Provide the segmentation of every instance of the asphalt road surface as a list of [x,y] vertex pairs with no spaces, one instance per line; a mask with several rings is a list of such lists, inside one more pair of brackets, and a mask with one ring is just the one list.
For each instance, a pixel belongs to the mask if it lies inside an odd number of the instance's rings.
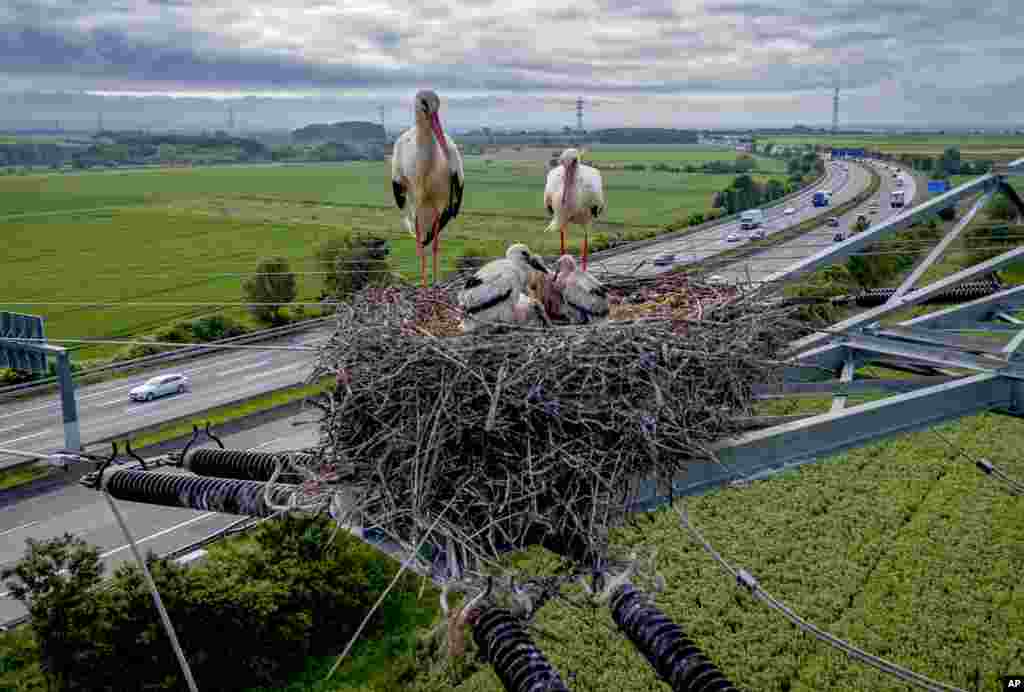
[[[882,164],[872,164],[880,174],[881,182],[878,192],[863,204],[839,217],[839,227],[822,226],[781,245],[767,249],[763,252],[727,267],[716,273],[732,282],[746,283],[748,279],[755,283],[798,262],[834,244],[835,234],[841,231],[847,239],[854,228],[857,215],[867,211],[872,202],[878,203],[878,213],[867,215],[872,226],[912,206],[916,190],[915,178],[901,169],[902,187],[898,187],[891,171]],[[895,190],[905,190],[906,208],[891,208],[890,195]],[[859,167],[858,173],[868,177]]]
[[[685,237],[654,244],[602,260],[593,260],[588,265],[598,273],[633,274],[640,276],[651,276],[671,270],[672,265],[657,266],[652,262],[662,255],[675,254],[675,265],[694,263],[749,242],[750,231],[740,231],[740,222],[736,220]],[[841,204],[853,198],[868,186],[870,178],[867,172],[855,163],[826,162],[827,179],[817,186],[775,207],[763,207],[764,217],[763,227],[769,236],[821,213],[823,208],[813,208],[813,194],[819,190],[833,191],[832,206]],[[730,233],[738,234],[741,239],[737,241],[728,241]],[[796,210],[791,216],[783,213],[788,206]]]
[[[26,538],[42,540],[70,533],[99,548],[107,576],[122,562],[134,559],[130,548],[106,501],[100,493],[75,483],[48,493],[0,507],[0,569],[10,567],[24,555]],[[118,506],[141,550],[163,554],[192,543],[226,527],[240,518],[234,515],[161,507],[118,500]],[[250,430],[223,436],[222,440],[228,449],[258,449],[262,451],[287,451],[312,446],[317,442],[317,425],[293,426],[293,421],[309,419],[309,413],[280,419]],[[9,597],[6,586],[0,586],[0,624],[21,617],[26,611],[20,603]],[[214,442],[207,440],[196,447],[216,447]]]
[[[311,372],[315,354],[311,352],[229,350],[151,370],[129,378],[84,386],[77,389],[78,414],[82,444],[125,433],[172,418],[198,412],[242,398],[267,392],[300,382]],[[0,448],[35,453],[52,452],[64,448],[64,429],[59,395],[49,395],[0,404]],[[159,398],[149,402],[134,402],[127,397],[130,390],[152,377],[170,373],[183,373],[191,379],[191,391]],[[265,342],[269,346],[299,345],[314,346],[329,336],[331,326],[290,335],[281,339]],[[21,458],[0,453],[0,467],[25,461]]]

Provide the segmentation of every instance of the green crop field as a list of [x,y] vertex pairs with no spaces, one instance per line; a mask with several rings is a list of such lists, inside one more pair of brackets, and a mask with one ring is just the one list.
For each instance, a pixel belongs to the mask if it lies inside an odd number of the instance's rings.
[[[645,146],[639,145],[612,145],[600,144],[586,152],[584,159],[599,162],[618,162],[663,163],[684,165],[715,161],[736,161],[740,153],[734,150],[721,147],[656,145]],[[759,171],[784,173],[785,169],[785,161],[763,157],[756,157]]]
[[939,156],[947,147],[958,147],[964,159],[990,159],[996,161],[1006,161],[1024,156],[1024,135],[873,135],[832,137],[827,135],[807,136],[772,135],[758,137],[758,142],[772,142],[783,145],[819,144],[840,147],[863,147],[891,154],[913,154]]
[[[382,161],[327,165],[218,167],[0,177],[0,227],[6,250],[0,257],[0,309],[44,315],[49,338],[121,336],[146,333],[176,319],[217,312],[217,306],[112,306],[88,308],[68,306],[14,305],[18,302],[118,301],[147,302],[236,302],[242,299],[243,272],[253,272],[259,259],[279,255],[289,258],[293,272],[317,272],[313,259],[317,246],[329,237],[352,231],[368,232],[391,239],[394,267],[405,276],[414,276],[418,268],[413,238],[401,232],[389,182],[390,167]],[[512,241],[522,241],[543,253],[557,253],[558,235],[541,233],[547,221],[542,202],[546,165],[542,163],[491,161],[466,157],[467,184],[462,213],[445,231],[442,240],[442,271],[451,270],[466,244],[483,245],[497,255]],[[610,170],[604,174],[608,201],[607,219],[595,232],[625,232],[632,228],[661,227],[692,212],[709,210],[712,193],[728,186],[734,176]],[[299,298],[309,300],[320,294],[322,276],[299,274]],[[112,348],[90,347],[84,357],[108,355]],[[570,242],[577,248],[582,235],[570,231]]]

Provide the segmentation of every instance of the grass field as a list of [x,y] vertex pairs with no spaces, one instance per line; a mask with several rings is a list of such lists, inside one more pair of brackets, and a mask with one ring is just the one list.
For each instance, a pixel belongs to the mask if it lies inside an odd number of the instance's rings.
[[[599,162],[638,161],[636,162],[665,163],[682,165],[716,161],[736,161],[740,154],[732,149],[695,146],[673,146],[651,145],[647,147],[640,145],[597,145],[585,154],[584,159]],[[757,156],[756,158],[759,171],[784,173],[786,166],[783,160]]]
[[915,154],[935,156],[940,155],[947,147],[958,147],[964,159],[990,159],[996,161],[1007,161],[1024,156],[1024,135],[886,135],[842,136],[834,138],[828,135],[804,136],[773,135],[758,137],[759,142],[772,142],[785,145],[820,144],[841,147],[863,147],[891,154]]
[[[243,166],[58,175],[0,177],[0,228],[7,250],[0,258],[0,309],[44,315],[48,338],[118,336],[145,333],[176,319],[217,312],[217,306],[110,306],[100,307],[17,305],[13,303],[112,301],[129,302],[241,302],[243,273],[254,271],[259,259],[280,254],[290,260],[293,272],[317,272],[313,259],[317,246],[331,236],[351,231],[367,231],[391,239],[394,264],[401,273],[412,277],[418,269],[413,238],[399,230],[386,163],[376,162],[305,166]],[[466,245],[484,243],[493,254],[500,254],[510,241],[523,241],[542,253],[557,253],[558,235],[541,233],[547,219],[541,203],[546,165],[542,162],[489,162],[471,157],[466,160],[467,184],[462,214],[444,231],[442,271],[451,270]],[[638,228],[661,227],[692,212],[708,210],[713,193],[727,186],[734,176],[608,170],[604,177],[609,200],[606,222],[595,231],[616,232]],[[320,293],[322,276],[300,273],[298,300],[312,300]],[[95,346],[79,356],[107,356],[115,347]],[[582,240],[578,232],[570,235],[574,247]]]

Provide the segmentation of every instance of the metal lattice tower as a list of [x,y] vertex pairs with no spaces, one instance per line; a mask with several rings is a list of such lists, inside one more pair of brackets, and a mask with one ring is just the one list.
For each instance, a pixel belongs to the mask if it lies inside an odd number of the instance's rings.
[[97,115],[97,132],[99,133],[103,132],[104,128],[103,117],[103,113],[99,112]]
[[386,129],[385,119],[386,117],[386,107],[382,105],[378,107],[378,111],[380,119],[380,125]]
[[578,97],[576,101],[577,132],[582,134],[583,128],[583,114],[584,102],[582,97]]
[[832,129],[832,134],[836,136],[838,129],[839,107],[839,92],[840,90],[838,84],[834,87],[833,102]]
[[235,127],[235,116],[234,112],[233,107],[229,107],[228,114],[228,130],[233,131]]

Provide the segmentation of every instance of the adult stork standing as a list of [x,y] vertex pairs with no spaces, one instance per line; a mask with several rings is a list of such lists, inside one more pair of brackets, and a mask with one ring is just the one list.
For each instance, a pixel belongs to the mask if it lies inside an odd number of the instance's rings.
[[609,303],[607,290],[593,275],[578,267],[572,256],[565,254],[558,261],[552,285],[560,298],[560,316],[568,319],[571,323],[586,324],[607,319],[609,315]]
[[531,268],[546,274],[551,272],[539,257],[535,256],[524,244],[516,243],[509,247],[504,258],[492,261],[482,267],[469,279],[458,295],[458,301],[465,314],[462,326],[463,332],[471,332],[484,322],[504,322],[511,323],[529,321],[531,312],[541,307],[539,303],[529,301],[521,302],[519,298],[527,293],[527,284]]
[[563,151],[559,159],[559,164],[548,173],[544,197],[545,208],[552,216],[552,220],[545,230],[549,232],[558,229],[561,236],[561,254],[566,255],[565,230],[570,223],[582,225],[584,230],[584,239],[582,247],[581,260],[584,272],[587,265],[589,231],[594,220],[604,213],[606,205],[603,189],[602,177],[596,168],[580,164],[580,152],[573,147]]
[[439,116],[440,99],[433,90],[420,90],[415,97],[415,125],[400,136],[394,146],[392,157],[392,187],[395,200],[400,211],[402,227],[415,236],[417,255],[420,259],[421,285],[426,286],[426,246],[432,242],[433,278],[436,283],[438,276],[438,258],[440,234],[451,219],[457,217],[461,206],[464,188],[464,172],[462,159],[456,143],[444,133]]

